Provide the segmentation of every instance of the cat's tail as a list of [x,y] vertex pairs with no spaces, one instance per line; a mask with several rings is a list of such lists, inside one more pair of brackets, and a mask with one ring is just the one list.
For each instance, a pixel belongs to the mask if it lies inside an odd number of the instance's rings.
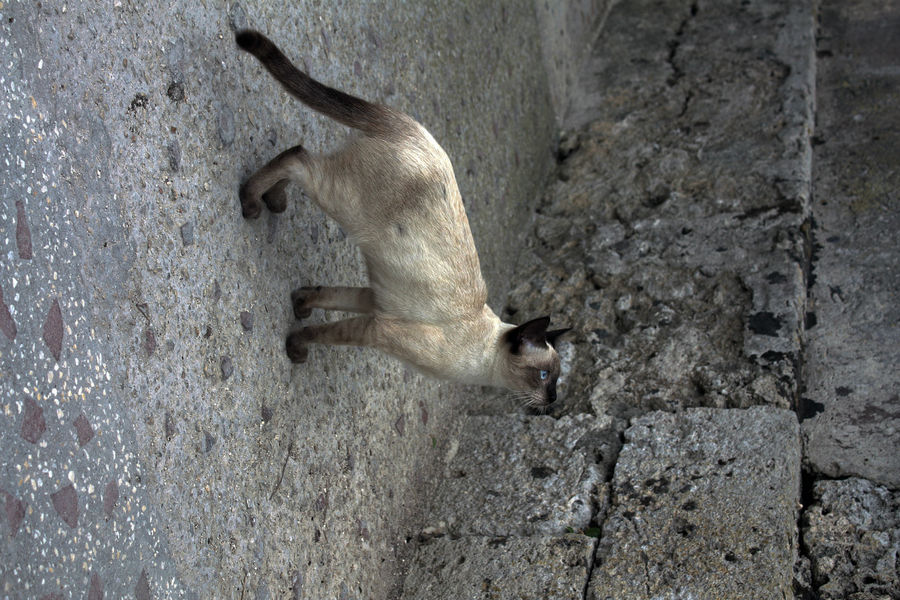
[[241,30],[236,33],[236,42],[240,48],[254,55],[266,68],[291,94],[311,108],[345,125],[362,131],[371,135],[385,135],[393,133],[402,128],[405,123],[404,115],[384,106],[368,102],[322,84],[295,67],[290,61],[265,35],[253,30]]

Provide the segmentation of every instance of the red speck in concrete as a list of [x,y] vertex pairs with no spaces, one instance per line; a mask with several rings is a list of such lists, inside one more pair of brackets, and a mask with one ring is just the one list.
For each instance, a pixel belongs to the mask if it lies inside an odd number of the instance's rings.
[[88,595],[88,600],[103,600],[104,596],[103,584],[97,573],[92,573]]
[[78,501],[77,494],[73,486],[69,484],[51,495],[52,502],[54,507],[61,517],[70,527],[74,528],[77,526],[78,514]]
[[83,413],[72,423],[76,430],[79,446],[83,446],[89,442],[93,438],[94,434],[93,429],[85,415]]
[[24,396],[25,406],[24,417],[21,430],[21,434],[22,438],[34,444],[36,444],[46,429],[46,425],[43,415],[43,410],[30,396]]
[[51,353],[58,363],[61,354],[63,334],[63,323],[60,306],[58,300],[54,299],[43,327],[43,338]]
[[27,222],[24,204],[20,199],[15,202],[17,210],[16,239],[19,256],[22,259],[28,260],[32,259],[32,246],[30,229]]
[[10,528],[10,537],[14,537],[25,516],[25,505],[22,501],[8,493],[3,491],[5,498],[5,511]]
[[137,600],[150,600],[151,597],[148,579],[145,570],[142,570],[141,574],[135,587],[135,596]]
[[114,478],[107,485],[104,491],[103,498],[103,507],[104,513],[107,519],[109,518],[118,500],[119,495],[117,482]]
[[145,351],[148,357],[153,355],[156,347],[156,340],[154,331],[151,327],[147,327],[145,331],[145,336],[144,345]]

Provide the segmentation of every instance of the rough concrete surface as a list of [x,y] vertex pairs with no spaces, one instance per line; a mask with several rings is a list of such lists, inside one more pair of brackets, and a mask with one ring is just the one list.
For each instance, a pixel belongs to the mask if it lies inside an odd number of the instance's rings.
[[467,537],[455,540],[445,538],[434,540],[419,547],[413,566],[405,581],[404,600],[450,600],[473,599],[520,600],[568,600],[583,597],[593,550],[596,540],[585,536],[569,535],[516,538]]
[[625,442],[617,462],[612,483],[612,509],[603,527],[589,589],[590,599],[685,598],[792,598],[792,568],[797,550],[797,520],[800,486],[800,438],[796,416],[790,411],[765,407],[754,407],[744,410],[690,409],[678,414],[656,412],[636,419],[625,433]]
[[465,418],[460,434],[450,438],[450,451],[426,521],[426,532],[430,534],[497,536],[521,536],[579,531],[589,526],[612,468],[612,461],[618,451],[619,439],[611,418],[583,414],[556,420],[550,417],[500,416],[473,416]]
[[897,158],[900,154],[900,74],[900,12],[894,2],[826,2],[822,8],[819,37],[818,118],[815,152],[813,276],[808,310],[813,319],[806,335],[803,429],[811,469],[828,477],[860,476],[894,488],[900,487],[900,346],[900,247],[896,233],[900,227],[900,172]]
[[548,169],[553,121],[534,8],[530,3],[450,5],[438,2],[296,3],[289,10],[261,1],[223,4],[113,2],[108,5],[6,2],[0,4],[0,75],[5,120],[1,132],[0,391],[3,407],[0,487],[7,509],[2,529],[0,593],[17,597],[104,595],[108,597],[386,597],[398,584],[411,537],[420,525],[423,486],[445,451],[443,433],[457,413],[457,390],[425,380],[383,357],[356,349],[314,350],[306,367],[290,367],[282,343],[292,323],[288,292],[301,284],[360,284],[364,277],[361,259],[338,228],[291,187],[288,213],[248,222],[239,217],[238,183],[278,152],[300,141],[314,152],[335,147],[347,132],[291,100],[252,58],[235,49],[233,29],[248,26],[266,31],[297,62],[325,82],[411,112],[441,141],[453,160],[494,302],[508,292],[506,275]]
[[802,526],[803,544],[811,562],[813,583],[821,600],[900,598],[900,573],[897,568],[900,546],[900,495],[864,479],[850,478],[836,481],[823,480],[816,483],[813,491],[815,502],[805,511]]

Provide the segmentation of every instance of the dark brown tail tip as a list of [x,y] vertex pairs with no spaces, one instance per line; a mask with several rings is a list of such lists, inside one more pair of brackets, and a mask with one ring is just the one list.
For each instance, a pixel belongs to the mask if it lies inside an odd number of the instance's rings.
[[260,33],[250,30],[242,30],[237,32],[236,33],[235,40],[238,46],[244,50],[252,53],[255,50],[261,45],[263,37]]

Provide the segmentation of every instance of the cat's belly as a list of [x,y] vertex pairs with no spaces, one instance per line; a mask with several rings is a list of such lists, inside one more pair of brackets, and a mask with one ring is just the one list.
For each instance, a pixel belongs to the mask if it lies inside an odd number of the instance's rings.
[[432,323],[443,323],[481,310],[486,300],[486,290],[472,240],[455,240],[451,235],[438,239],[424,239],[420,236],[405,234],[385,234],[386,238],[369,248],[367,244],[360,244],[368,267],[370,284],[375,294],[376,305],[381,311],[403,318]]

